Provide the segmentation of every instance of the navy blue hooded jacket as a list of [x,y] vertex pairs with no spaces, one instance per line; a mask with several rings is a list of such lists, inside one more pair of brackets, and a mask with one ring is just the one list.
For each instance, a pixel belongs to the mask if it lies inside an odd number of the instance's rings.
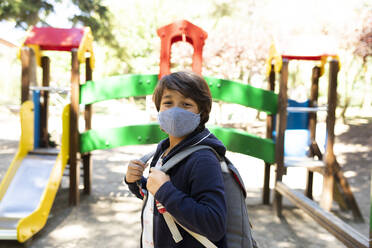
[[[215,154],[210,149],[204,149],[195,152],[168,171],[171,180],[161,186],[154,196],[178,222],[187,228],[206,237],[218,247],[223,248],[227,248],[226,234],[226,226],[227,220],[226,205],[223,179],[220,164]],[[184,240],[176,244],[162,215],[158,212],[156,207],[154,207],[154,235],[153,233],[155,248],[166,248],[177,247],[194,248],[203,247],[200,243],[185,231],[184,229],[177,225]],[[182,149],[195,144],[212,146],[221,156],[225,156],[226,148],[207,128],[200,132],[194,132],[187,137],[171,150],[163,159],[163,164],[171,157]],[[158,144],[156,152],[150,165],[154,167],[160,156],[169,146],[169,139],[165,139]],[[136,183],[127,183],[131,192],[135,194],[139,198],[143,199]],[[147,178],[142,177],[141,182],[142,189],[146,189]]]

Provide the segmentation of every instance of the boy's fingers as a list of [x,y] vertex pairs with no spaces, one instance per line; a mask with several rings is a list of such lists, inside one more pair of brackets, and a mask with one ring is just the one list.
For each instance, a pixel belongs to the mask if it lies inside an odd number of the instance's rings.
[[129,161],[132,163],[140,166],[144,169],[146,168],[148,164],[146,163],[145,165],[142,161],[138,160],[131,160],[133,161]]
[[129,166],[133,168],[137,168],[141,170],[142,172],[147,166],[147,164],[143,164],[142,162],[138,161],[130,161],[130,162]]
[[143,173],[142,172],[137,170],[133,170],[133,172],[132,170],[130,174],[136,176],[142,176]]

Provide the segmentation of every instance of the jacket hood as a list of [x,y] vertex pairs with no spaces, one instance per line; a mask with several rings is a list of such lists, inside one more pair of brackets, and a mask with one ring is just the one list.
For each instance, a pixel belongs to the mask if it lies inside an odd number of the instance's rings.
[[[203,130],[198,132],[196,131],[192,133],[189,135],[172,149],[168,155],[164,158],[164,162],[174,155],[175,154],[187,147],[195,145],[206,145],[212,147],[217,153],[223,157],[226,153],[226,149],[222,142],[213,134],[206,128]],[[161,141],[157,149],[155,156],[157,159],[163,152],[164,151],[169,147],[169,138],[166,139],[162,141]]]

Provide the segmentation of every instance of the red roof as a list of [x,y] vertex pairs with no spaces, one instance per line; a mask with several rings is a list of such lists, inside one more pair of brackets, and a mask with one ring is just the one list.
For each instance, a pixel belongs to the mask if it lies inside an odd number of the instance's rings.
[[84,28],[74,28],[66,29],[62,28],[42,27],[34,27],[28,34],[28,36],[24,43],[26,45],[39,45],[41,50],[67,51],[72,51],[70,50],[74,48],[78,48],[82,40],[84,33]]
[[279,53],[283,59],[294,60],[321,60],[322,56],[337,56],[337,43],[332,37],[315,35],[299,35],[297,36],[293,36],[283,37],[276,45]]

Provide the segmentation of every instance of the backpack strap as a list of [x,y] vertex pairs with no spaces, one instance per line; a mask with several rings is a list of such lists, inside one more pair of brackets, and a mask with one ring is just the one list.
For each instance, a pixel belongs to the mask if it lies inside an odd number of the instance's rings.
[[[216,248],[218,247],[214,244],[204,236],[194,232],[185,227],[178,222],[169,212],[164,212],[166,213],[163,213],[164,218],[168,220],[166,222],[172,234],[177,231],[171,229],[175,229],[178,231],[177,227],[175,224],[175,222],[180,226],[187,232],[203,245],[204,247],[209,248]],[[169,225],[168,222],[173,222],[173,224]],[[177,243],[176,239],[174,239],[176,243]]]
[[183,238],[178,229],[175,223],[173,216],[168,212],[164,212],[163,215],[165,221],[170,231],[175,242],[177,243],[183,240]]
[[146,154],[139,159],[142,163],[146,164],[154,155],[156,151],[155,149],[154,151],[152,151]]
[[203,149],[208,149],[214,152],[220,162],[221,161],[223,160],[219,154],[211,147],[206,145],[195,145],[197,146],[192,146],[185,149],[179,152],[172,157],[165,163],[162,165],[161,169],[164,173],[168,173],[167,172],[181,161],[190,155],[194,152]]
[[[218,247],[214,244],[204,236],[194,232],[185,227],[178,222],[169,212],[165,211],[162,214],[175,242],[178,243],[183,239],[177,227],[176,223],[197,240],[206,248],[216,248]],[[190,155],[194,152],[203,149],[208,149],[214,152],[214,153],[220,162],[222,170],[228,170],[226,163],[216,151],[212,147],[204,145],[195,145],[197,146],[192,146],[185,149],[179,152],[172,157],[165,163],[162,166],[160,170],[166,173],[181,161]],[[153,157],[155,151],[154,151],[147,154],[140,158],[140,162],[147,163],[148,160]]]

